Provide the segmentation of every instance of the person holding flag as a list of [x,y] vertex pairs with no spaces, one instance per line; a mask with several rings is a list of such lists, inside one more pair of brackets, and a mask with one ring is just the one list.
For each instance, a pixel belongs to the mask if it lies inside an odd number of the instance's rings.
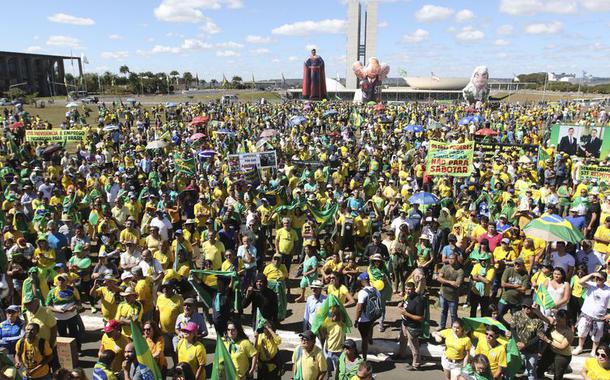
[[124,355],[125,359],[122,364],[123,376],[123,380],[156,380],[151,370],[146,366],[141,363],[139,363],[136,355],[134,345],[133,343],[129,343],[125,348]]

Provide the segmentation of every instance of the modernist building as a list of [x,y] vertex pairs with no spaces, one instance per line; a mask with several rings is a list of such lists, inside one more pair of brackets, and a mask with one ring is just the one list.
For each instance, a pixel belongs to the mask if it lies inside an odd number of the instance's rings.
[[377,52],[378,5],[378,0],[369,0],[364,3],[365,8],[364,13],[364,22],[362,23],[362,5],[360,0],[348,0],[347,30],[346,79],[346,89],[357,89],[358,81],[353,73],[352,68],[354,62],[359,61],[366,65],[369,58],[375,56]]
[[64,60],[77,60],[80,75],[82,76],[82,65],[80,57],[59,56],[51,55],[23,53],[0,51],[0,92],[4,92],[13,87],[18,87],[29,93],[37,92],[39,96],[67,95],[67,91],[64,79],[65,73],[64,64]]

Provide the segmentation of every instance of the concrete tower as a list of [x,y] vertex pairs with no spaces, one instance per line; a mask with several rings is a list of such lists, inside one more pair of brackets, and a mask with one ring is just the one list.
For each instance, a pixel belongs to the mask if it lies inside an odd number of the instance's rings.
[[[376,56],[377,48],[378,3],[378,0],[368,0],[365,2],[364,21],[364,27],[362,24],[362,8],[360,0],[348,0],[347,31],[346,77],[346,88],[355,90],[358,86],[357,79],[353,73],[352,66],[354,62],[360,61],[366,66],[368,58]],[[364,34],[364,41],[360,38]]]

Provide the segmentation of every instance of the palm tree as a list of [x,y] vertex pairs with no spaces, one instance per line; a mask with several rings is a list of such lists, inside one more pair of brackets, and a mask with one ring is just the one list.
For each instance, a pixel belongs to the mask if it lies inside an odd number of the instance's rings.
[[176,70],[172,70],[169,74],[176,82],[176,84],[178,84],[179,72]]
[[188,90],[192,81],[193,81],[193,75],[189,72],[184,72],[182,76],[183,82],[184,82],[185,90]]
[[129,67],[125,65],[121,65],[119,70],[121,74],[125,75],[127,78],[127,74],[131,73],[130,72],[129,68],[127,68]]

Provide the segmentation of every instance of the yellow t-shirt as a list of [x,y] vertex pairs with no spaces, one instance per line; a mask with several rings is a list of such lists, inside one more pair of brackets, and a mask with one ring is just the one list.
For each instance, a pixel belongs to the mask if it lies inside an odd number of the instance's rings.
[[343,324],[327,319],[323,324],[324,329],[326,330],[327,336],[325,343],[327,351],[334,352],[341,352],[343,349],[343,343],[345,342],[346,336],[343,328]]
[[[195,375],[198,368],[206,365],[206,357],[207,353],[204,345],[200,342],[195,342],[191,344],[185,339],[183,338],[179,340],[177,347],[178,358],[178,362],[185,362],[189,364]],[[202,369],[201,373],[201,377],[196,380],[206,380],[206,371]]]
[[134,289],[138,296],[137,299],[142,305],[143,310],[143,314],[150,313],[153,309],[152,281],[150,277],[145,277],[137,282]]
[[301,366],[303,379],[317,379],[319,376],[327,371],[327,362],[322,351],[318,346],[314,346],[311,352],[309,353],[300,346],[300,347],[294,350],[292,358],[293,363],[297,364],[297,356],[300,351],[300,359],[298,364]]
[[175,330],[175,325],[177,317],[183,310],[183,297],[177,294],[168,299],[164,294],[160,294],[157,300],[156,308],[159,312],[159,322],[162,334],[173,333]]
[[[24,336],[16,343],[16,352],[21,352],[20,358],[26,368],[31,369],[40,365],[44,358],[52,355],[53,351],[46,339],[44,342],[41,353],[39,342],[39,338],[35,338],[31,345]],[[48,375],[50,371],[49,364],[44,364],[35,370],[30,372],[29,378],[40,378]]]
[[522,248],[520,253],[519,258],[523,259],[526,269],[529,273],[531,270],[531,258],[534,257],[535,259],[536,253],[535,248],[531,249],[526,248]]
[[471,348],[471,339],[467,336],[459,337],[454,333],[452,329],[445,329],[440,332],[439,335],[445,339],[445,354],[448,359],[453,360],[461,360],[465,358],[466,354]]
[[122,363],[124,359],[124,349],[129,342],[129,338],[121,334],[118,339],[113,339],[109,337],[105,332],[102,337],[101,344],[101,348],[104,350],[110,350],[116,353],[114,360],[111,365],[112,371],[120,371]]
[[[116,321],[122,318],[131,319],[135,316],[135,321],[142,321],[143,308],[139,301],[135,301],[135,305],[132,305],[126,302],[123,302],[118,305],[117,312],[115,317]],[[131,327],[129,324],[121,325],[122,330],[122,334],[128,337],[131,337]]]
[[276,233],[276,240],[278,241],[278,245],[279,253],[286,255],[291,255],[298,238],[298,236],[294,230],[288,230],[284,228],[280,228]]
[[494,265],[497,269],[499,266],[499,261],[503,260],[506,261],[513,261],[516,259],[516,255],[515,251],[509,248],[509,251],[507,251],[500,245],[494,249],[493,254],[494,259],[495,263]]
[[284,264],[280,264],[279,268],[272,264],[267,264],[263,270],[263,274],[266,276],[268,280],[274,280],[276,281],[281,280],[285,280],[288,276],[287,268]]
[[491,348],[488,343],[485,337],[482,337],[478,342],[475,351],[475,355],[480,354],[485,355],[488,359],[490,363],[490,369],[494,374],[500,366],[502,368],[507,368],[506,353],[506,345],[499,344],[495,347]]
[[51,328],[55,327],[57,323],[56,319],[52,312],[48,311],[45,307],[41,305],[38,309],[34,315],[30,311],[26,311],[26,318],[28,322],[38,324],[40,327],[38,337],[43,339],[49,343],[50,338],[50,334]]
[[222,263],[225,250],[224,244],[220,241],[216,241],[215,244],[211,244],[210,241],[206,241],[201,245],[201,250],[206,260],[212,261],[212,270],[220,270]]
[[104,286],[96,289],[96,293],[101,299],[101,311],[103,318],[107,321],[114,318],[116,314],[117,306],[118,306],[116,302],[115,295],[111,290]]
[[256,344],[256,348],[258,353],[259,365],[263,365],[264,361],[268,368],[272,372],[277,366],[270,361],[279,353],[279,347],[282,341],[280,336],[278,335],[270,339],[265,333],[258,334]]
[[603,225],[599,225],[594,235],[594,239],[593,250],[602,253],[609,253],[610,249],[609,245],[601,242],[595,241],[595,238],[598,238],[606,240],[610,240],[610,229],[606,227],[602,224]]
[[491,284],[493,280],[495,272],[495,270],[492,266],[488,265],[485,275],[481,275],[482,269],[482,267],[480,263],[478,263],[473,266],[473,268],[471,272],[471,276],[476,275],[480,275],[491,281],[487,284],[484,284],[484,293],[482,296],[488,297],[490,294]]
[[249,364],[249,360],[256,356],[257,352],[255,348],[252,344],[248,339],[244,339],[239,342],[235,344],[231,344],[229,340],[223,339],[223,342],[228,351],[231,356],[232,361],[235,367],[237,374],[240,378],[244,378],[249,370],[250,366]]
[[344,305],[347,299],[347,294],[349,294],[349,292],[348,288],[344,285],[340,285],[340,286],[337,290],[333,284],[329,284],[327,288],[327,294],[329,295],[331,294],[338,298],[341,303]]
[[610,369],[605,369],[598,364],[596,358],[587,358],[583,367],[586,371],[588,379],[589,378],[592,380],[610,380]]

